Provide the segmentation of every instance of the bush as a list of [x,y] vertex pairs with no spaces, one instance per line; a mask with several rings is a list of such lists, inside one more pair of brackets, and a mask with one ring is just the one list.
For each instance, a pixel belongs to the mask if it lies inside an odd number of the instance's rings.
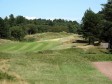
[[25,36],[25,32],[23,30],[20,26],[15,26],[10,28],[11,32],[11,37],[16,40],[20,40],[19,41],[23,40],[24,36]]

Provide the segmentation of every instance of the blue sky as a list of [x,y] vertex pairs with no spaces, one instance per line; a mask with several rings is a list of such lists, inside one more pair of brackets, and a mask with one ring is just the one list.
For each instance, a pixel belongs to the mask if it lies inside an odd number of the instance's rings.
[[10,15],[10,14],[14,14],[15,16],[20,15],[22,15],[28,18],[33,18],[37,17],[35,18],[51,19],[59,18],[63,19],[74,20],[80,21],[85,11],[89,8],[90,8],[95,12],[97,12],[101,10],[101,5],[99,5],[107,2],[107,0],[0,0],[0,8],[1,12],[0,13],[0,17],[4,17]]

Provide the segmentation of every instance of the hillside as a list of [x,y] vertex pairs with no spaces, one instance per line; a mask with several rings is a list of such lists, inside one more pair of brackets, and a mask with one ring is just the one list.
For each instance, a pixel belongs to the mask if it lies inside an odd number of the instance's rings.
[[78,43],[77,40],[84,40],[78,35],[70,34],[63,37],[61,36],[57,38],[47,38],[47,35],[45,38],[47,39],[37,41],[29,42],[8,42],[0,44],[0,84],[112,84],[112,81],[110,80],[98,71],[91,63],[91,62],[98,61],[112,61],[112,57],[111,54],[106,54],[107,51],[105,49],[101,49],[97,47],[87,45],[87,43]]

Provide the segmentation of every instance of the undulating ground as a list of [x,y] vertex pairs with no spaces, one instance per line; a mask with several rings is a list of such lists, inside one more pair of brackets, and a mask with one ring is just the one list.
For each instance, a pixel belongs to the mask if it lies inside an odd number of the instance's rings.
[[53,34],[52,35],[52,39],[51,37],[50,39],[51,34],[48,34],[48,39],[46,35],[42,40],[37,40],[29,42],[30,41],[24,42],[18,42],[3,40],[0,41],[0,84],[112,84],[112,81],[103,74],[98,71],[92,64],[91,62],[100,61],[112,61],[112,55],[108,53],[105,49],[100,49],[100,48],[87,45],[87,43],[79,43],[75,40],[83,40],[79,35],[67,34],[65,36],[60,34],[60,37],[56,38],[53,38],[53,35],[55,36],[55,34]]

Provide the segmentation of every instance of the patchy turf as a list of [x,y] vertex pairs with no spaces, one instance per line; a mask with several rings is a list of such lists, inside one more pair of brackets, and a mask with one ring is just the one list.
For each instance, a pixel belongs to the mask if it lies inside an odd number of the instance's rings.
[[62,38],[58,38],[43,40],[31,42],[14,42],[4,43],[0,44],[0,51],[3,52],[18,53],[32,52],[36,52],[44,50],[53,50],[62,49],[71,48],[73,44],[72,41],[76,39],[75,35],[70,35],[72,34],[68,35],[69,36],[65,35],[67,36]]
[[[28,52],[23,54],[21,53],[16,54],[12,53],[9,53],[8,55],[4,53],[0,53],[3,55],[1,57],[0,55],[0,59],[11,60],[5,63],[6,65],[10,65],[11,66],[7,68],[8,73],[12,74],[17,79],[16,81],[21,82],[25,82],[21,84],[25,84],[27,83],[32,84],[63,84],[61,83],[68,84],[111,84],[112,82],[98,71],[92,66],[91,67],[91,62],[85,58],[83,58],[83,54],[85,53],[86,55],[85,51],[82,50],[84,49],[68,49],[64,50],[56,50],[54,51],[50,50],[35,52]],[[0,66],[2,65],[1,63]],[[17,84],[16,82],[14,83]]]
[[[71,35],[66,37],[61,38],[47,39],[39,41],[29,42],[19,42],[0,44],[0,69],[1,71],[5,71],[9,76],[14,77],[15,80],[7,80],[6,76],[4,79],[5,80],[0,81],[0,84],[112,84],[112,81],[110,80],[102,74],[95,68],[91,65],[91,62],[96,61],[112,61],[112,57],[111,54],[106,54],[106,50],[102,50],[96,47],[87,47],[86,50],[83,48],[83,46],[88,46],[87,43],[76,43],[76,40],[82,40],[82,38],[79,38],[79,35],[74,35],[76,36]],[[80,46],[82,46],[81,47],[77,47]],[[74,40],[74,44],[73,42]]]
[[28,35],[24,38],[26,42],[27,41],[41,41],[45,40],[54,39],[60,38],[67,37],[71,35],[75,35],[73,34],[64,32],[56,33],[50,32],[46,32],[48,33],[41,33],[32,35]]

